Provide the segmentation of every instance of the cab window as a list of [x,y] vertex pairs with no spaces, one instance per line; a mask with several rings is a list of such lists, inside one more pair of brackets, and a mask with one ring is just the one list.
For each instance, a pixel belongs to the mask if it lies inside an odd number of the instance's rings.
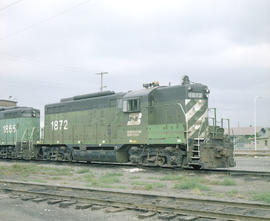
[[139,111],[139,99],[137,98],[135,99],[131,99],[123,101],[123,112],[135,112]]

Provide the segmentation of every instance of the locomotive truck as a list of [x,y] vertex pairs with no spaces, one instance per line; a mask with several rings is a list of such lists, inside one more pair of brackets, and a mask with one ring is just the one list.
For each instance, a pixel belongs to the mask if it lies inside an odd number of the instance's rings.
[[[0,135],[1,144],[0,149],[0,157],[5,158],[17,158],[51,160],[72,161],[133,163],[131,164],[178,167],[209,168],[230,167],[235,166],[233,155],[233,144],[230,137],[224,134],[223,124],[218,127],[215,113],[213,118],[209,118],[208,97],[210,92],[207,86],[199,83],[191,83],[186,75],[181,84],[173,86],[160,86],[158,82],[145,84],[143,89],[134,91],[115,93],[113,90],[82,95],[61,99],[59,103],[45,105],[44,139],[40,140],[36,134],[40,129],[37,123],[39,116],[39,110],[29,108],[33,112],[26,117],[14,115],[12,123],[6,123],[11,120],[4,113],[20,110],[20,108],[0,110],[0,124],[2,129]],[[23,127],[25,132],[19,132]],[[22,117],[26,121],[21,121]],[[10,125],[12,129],[7,129]]]

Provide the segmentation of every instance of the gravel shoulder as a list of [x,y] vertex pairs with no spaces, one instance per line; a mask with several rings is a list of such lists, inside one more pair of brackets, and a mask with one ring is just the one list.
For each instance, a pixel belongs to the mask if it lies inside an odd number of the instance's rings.
[[[83,166],[62,165],[18,162],[10,162],[0,161],[0,179],[4,179],[31,182],[43,183],[57,185],[64,185],[80,187],[89,187],[129,191],[156,193],[172,195],[179,195],[189,197],[196,197],[222,199],[226,200],[257,201],[270,204],[270,180],[265,178],[251,177],[233,177],[220,174],[197,174],[191,171],[162,170],[144,169],[133,167],[108,167],[95,165]],[[270,171],[270,158],[242,158],[236,158],[237,165],[235,169],[257,170]]]
[[270,157],[236,157],[236,167],[234,167],[234,169],[245,170],[264,171],[270,171]]
[[37,203],[30,201],[23,201],[19,199],[11,199],[8,195],[0,194],[0,220],[9,221],[14,221],[18,220],[23,221],[57,221],[61,220],[70,221],[93,221],[91,220],[99,221],[110,220],[115,221],[124,220],[135,221],[139,220],[135,211],[127,210],[120,213],[107,213],[102,210],[78,210],[73,207],[69,207],[68,209],[62,209],[57,206],[53,205],[49,205],[45,202]]

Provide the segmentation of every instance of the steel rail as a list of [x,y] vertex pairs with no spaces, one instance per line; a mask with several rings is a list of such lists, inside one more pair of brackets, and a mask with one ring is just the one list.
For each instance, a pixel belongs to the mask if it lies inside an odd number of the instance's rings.
[[249,150],[239,149],[234,151],[234,156],[237,157],[256,157],[254,156],[263,157],[269,157],[270,155],[270,151],[269,149],[253,150],[255,149],[251,150],[251,149]]
[[[58,198],[75,200],[80,202],[110,206],[121,207],[129,209],[144,210],[160,212],[172,212],[176,214],[182,214],[195,215],[200,217],[217,218],[223,218],[233,220],[270,220],[270,204],[254,203],[226,201],[196,198],[191,198],[176,196],[168,196],[168,195],[131,192],[126,192],[120,191],[89,188],[83,188],[42,184],[1,180],[0,181],[0,188],[4,191],[20,193],[46,197],[49,198]],[[233,213],[231,209],[237,209]]]
[[223,174],[233,176],[248,176],[265,177],[270,178],[270,171],[259,171],[247,170],[229,169],[201,169],[194,172],[203,173],[212,173]]

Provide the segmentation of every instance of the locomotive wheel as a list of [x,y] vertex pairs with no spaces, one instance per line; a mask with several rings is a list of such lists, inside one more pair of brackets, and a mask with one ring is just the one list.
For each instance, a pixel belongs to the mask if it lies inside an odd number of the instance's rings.
[[158,157],[158,158],[155,163],[156,163],[157,166],[164,166],[166,164],[166,160],[165,157]]
[[201,165],[192,165],[193,169],[197,170],[201,169]]

